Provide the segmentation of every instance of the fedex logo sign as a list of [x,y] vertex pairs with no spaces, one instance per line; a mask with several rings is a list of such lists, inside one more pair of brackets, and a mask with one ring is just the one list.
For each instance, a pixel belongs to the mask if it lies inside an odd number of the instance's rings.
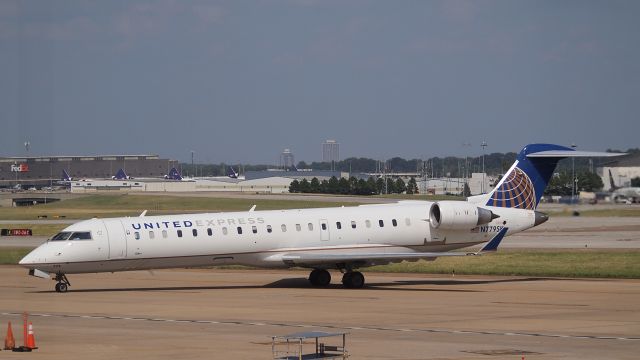
[[28,172],[29,170],[28,165],[26,164],[14,164],[12,165],[11,166],[11,172]]

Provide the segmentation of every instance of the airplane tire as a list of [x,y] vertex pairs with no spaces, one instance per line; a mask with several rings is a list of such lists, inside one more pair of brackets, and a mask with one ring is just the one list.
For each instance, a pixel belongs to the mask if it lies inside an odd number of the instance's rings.
[[68,288],[67,284],[63,283],[58,283],[56,286],[56,290],[61,293],[63,293],[67,292]]
[[329,285],[331,280],[331,276],[329,272],[327,270],[321,269],[315,269],[310,273],[309,278],[310,283],[314,286],[323,287]]
[[349,272],[345,273],[342,280],[343,284],[346,288],[361,288],[364,286],[365,282],[364,276],[359,272]]
[[55,287],[55,291],[57,292],[61,292],[60,289],[60,287],[61,283],[56,283]]

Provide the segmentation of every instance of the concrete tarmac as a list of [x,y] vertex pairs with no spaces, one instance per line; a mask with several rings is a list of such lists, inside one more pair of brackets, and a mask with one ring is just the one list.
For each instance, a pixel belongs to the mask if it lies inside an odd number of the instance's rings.
[[270,336],[309,330],[348,331],[347,346],[352,359],[522,359],[637,359],[640,355],[640,280],[560,279],[509,277],[451,277],[403,274],[367,274],[367,287],[350,291],[339,286],[339,274],[334,272],[333,285],[323,289],[311,288],[306,279],[307,273],[298,271],[167,270],[147,272],[71,275],[71,292],[60,294],[53,292],[53,282],[27,276],[25,269],[4,265],[0,270],[0,323],[3,335],[7,321],[11,321],[18,342],[22,341],[21,312],[29,311],[39,349],[28,355],[1,351],[0,356],[7,359],[29,358],[58,359],[202,359],[268,359],[271,355]]

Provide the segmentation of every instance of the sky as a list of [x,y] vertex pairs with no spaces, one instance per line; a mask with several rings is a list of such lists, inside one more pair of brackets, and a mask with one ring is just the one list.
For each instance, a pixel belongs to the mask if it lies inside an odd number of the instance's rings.
[[[340,144],[340,157],[367,157],[377,159],[480,155],[482,140],[487,142],[486,153],[517,151],[530,142],[574,144],[584,150],[626,149],[640,146],[640,1],[461,1],[362,1],[358,0],[206,1],[51,1],[5,0],[0,1],[0,156],[128,154],[153,154],[189,162],[193,150],[196,163],[225,163],[276,164],[283,148],[290,148],[297,161],[320,161],[322,141],[335,138]],[[27,153],[24,142],[31,142]]]

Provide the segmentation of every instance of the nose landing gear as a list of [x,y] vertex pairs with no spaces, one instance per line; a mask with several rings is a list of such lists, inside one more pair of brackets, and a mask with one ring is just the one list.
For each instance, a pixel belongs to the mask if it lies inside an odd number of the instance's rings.
[[55,279],[53,280],[57,281],[56,285],[55,286],[55,291],[60,293],[64,293],[67,292],[69,286],[71,286],[70,283],[65,274],[59,273],[57,273]]

